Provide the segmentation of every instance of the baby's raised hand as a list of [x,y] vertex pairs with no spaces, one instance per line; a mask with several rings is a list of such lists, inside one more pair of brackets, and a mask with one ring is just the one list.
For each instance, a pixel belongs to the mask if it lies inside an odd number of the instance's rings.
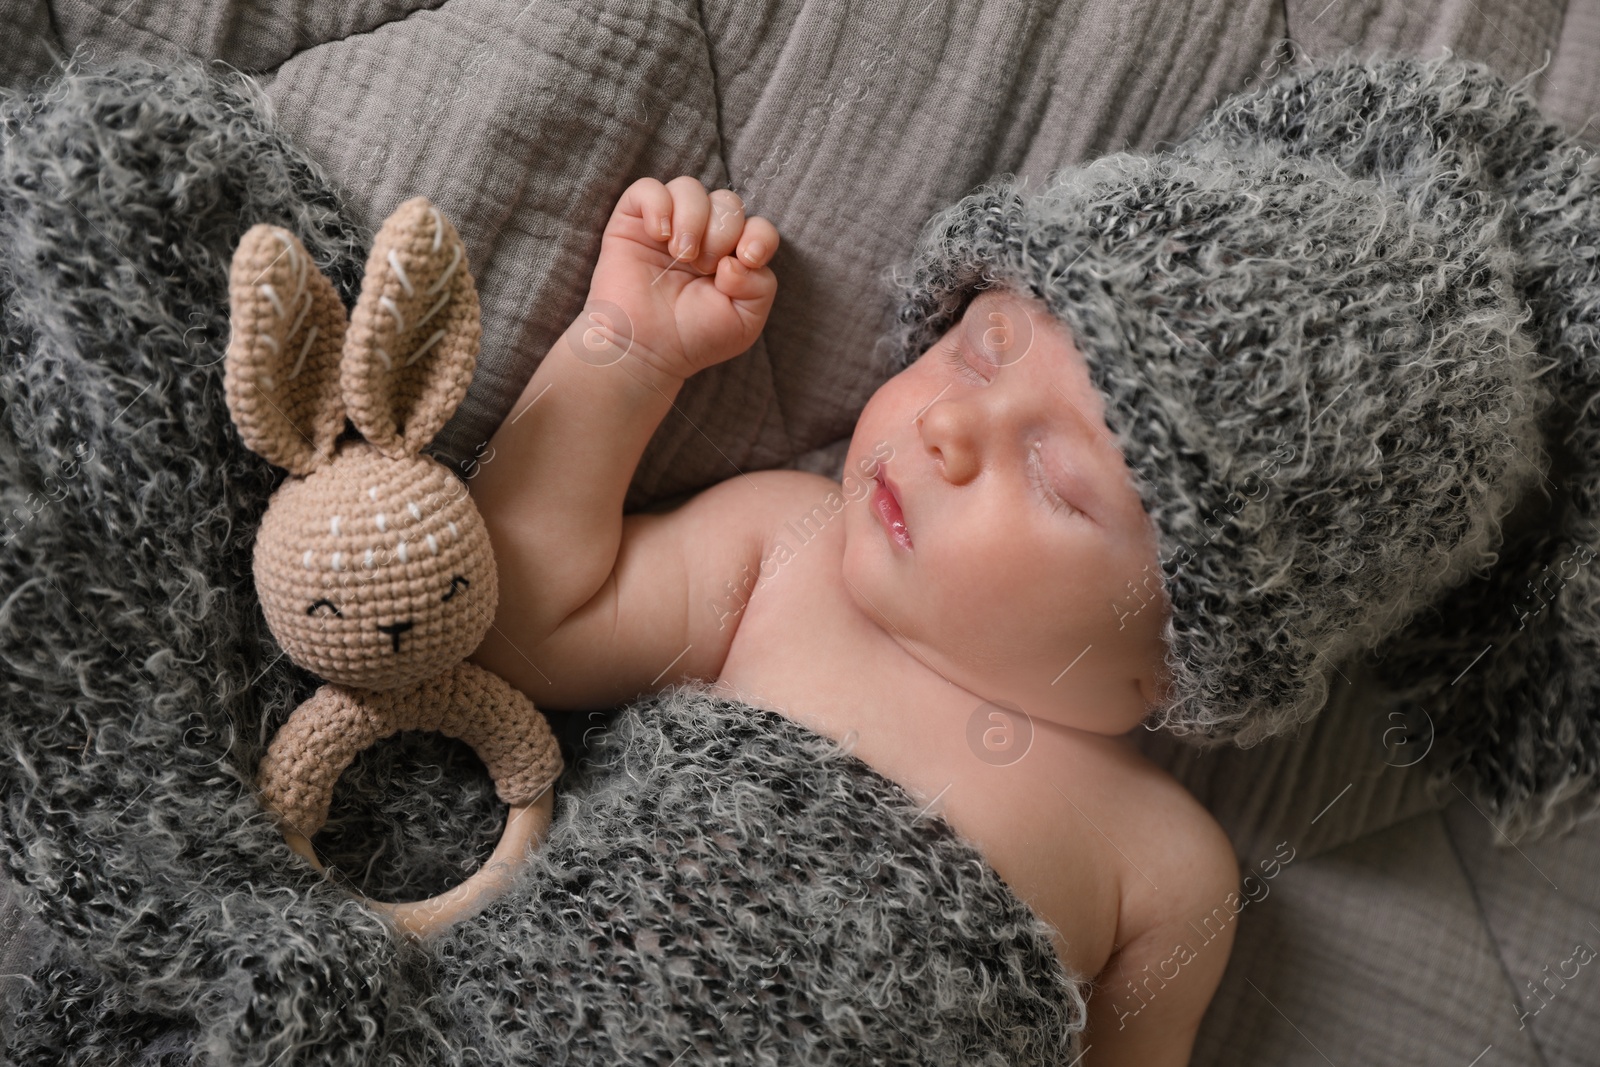
[[[694,177],[680,176],[665,184],[653,178],[640,178],[624,192],[607,223],[584,314],[601,332],[656,371],[681,381],[752,346],[765,323],[777,289],[776,277],[767,265],[780,242],[775,226],[762,217],[745,218],[743,201],[729,189],[710,192]],[[594,337],[604,346],[606,338],[586,330],[584,344]]]

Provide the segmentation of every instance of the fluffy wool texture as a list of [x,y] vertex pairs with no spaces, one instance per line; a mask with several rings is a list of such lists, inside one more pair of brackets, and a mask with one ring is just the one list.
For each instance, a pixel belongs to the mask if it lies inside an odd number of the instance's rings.
[[506,816],[487,775],[461,742],[410,731],[366,750],[341,779],[318,847],[335,881],[291,854],[250,782],[270,737],[319,681],[284,658],[267,631],[250,575],[253,534],[281,472],[247,450],[231,425],[223,394],[227,263],[245,228],[265,220],[293,230],[350,303],[368,244],[314,168],[272,130],[265,102],[246,80],[218,80],[198,66],[123,65],[99,71],[75,68],[41,92],[0,102],[6,140],[0,155],[0,493],[10,520],[3,551],[0,853],[52,937],[7,1033],[7,1055],[20,1065],[124,1063],[331,1064],[746,1062],[1023,1065],[1072,1062],[1085,1019],[1085,986],[1061,968],[1045,925],[945,821],[837,745],[783,717],[683,687],[638,702],[595,729],[585,716],[556,716],[570,772],[559,782],[552,831],[512,888],[480,915],[421,945],[397,939],[344,885],[379,899],[418,899],[456,884],[487,858]]
[[957,320],[978,290],[998,285],[1042,299],[1084,354],[1107,419],[1158,533],[1160,578],[1172,611],[1165,633],[1172,690],[1147,721],[1198,741],[1248,744],[1291,730],[1325,705],[1331,673],[1347,658],[1382,649],[1382,677],[1407,694],[1417,749],[1440,739],[1439,777],[1466,769],[1500,828],[1515,837],[1550,830],[1600,806],[1600,582],[1587,562],[1599,548],[1600,440],[1591,404],[1600,376],[1600,168],[1588,149],[1570,143],[1524,92],[1482,65],[1450,56],[1361,58],[1352,54],[1224,101],[1184,139],[1160,154],[1119,153],[1053,173],[1038,191],[1002,175],[932,219],[893,278],[900,305],[881,352],[890,370],[909,364]]

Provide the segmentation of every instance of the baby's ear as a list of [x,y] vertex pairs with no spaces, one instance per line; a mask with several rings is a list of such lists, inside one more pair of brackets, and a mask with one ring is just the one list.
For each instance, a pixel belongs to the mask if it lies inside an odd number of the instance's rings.
[[476,362],[480,337],[479,304],[459,233],[425,197],[417,197],[403,203],[382,225],[369,255],[360,297],[352,314],[341,371],[341,387],[350,418],[368,441],[393,459],[420,452],[450,417],[468,389]]
[[344,405],[339,386],[339,362],[346,326],[346,312],[330,281],[317,269],[299,239],[281,227],[258,223],[245,233],[232,259],[229,278],[230,338],[224,365],[224,390],[230,414],[247,448],[273,463],[303,477],[332,457],[335,441],[344,427]]

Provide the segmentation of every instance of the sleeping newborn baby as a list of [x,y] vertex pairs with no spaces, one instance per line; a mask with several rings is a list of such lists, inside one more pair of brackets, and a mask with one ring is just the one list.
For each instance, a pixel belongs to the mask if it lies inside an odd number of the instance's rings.
[[[778,288],[770,263],[780,237],[767,219],[746,216],[738,195],[687,178],[637,180],[621,197],[606,227],[585,310],[543,359],[470,484],[491,536],[502,584],[494,627],[471,659],[522,689],[546,713],[614,706],[674,683],[700,680],[732,698],[776,711],[837,742],[921,799],[978,849],[1015,893],[1056,929],[1055,951],[1070,974],[1093,982],[1083,1064],[1183,1065],[1229,955],[1238,872],[1230,842],[1206,810],[1170,775],[1142,757],[1128,735],[1164,697],[1163,597],[1129,601],[1129,588],[1158,591],[1157,542],[1074,340],[1034,296],[1000,287],[983,290],[938,342],[877,390],[860,414],[845,459],[846,484],[792,469],[740,473],[666,512],[622,515],[623,497],[646,444],[689,376],[746,351],[760,334]],[[998,761],[968,740],[975,720],[985,729],[1032,731],[1022,758]],[[1193,944],[1199,928],[1208,939],[1172,973],[1174,944]]]

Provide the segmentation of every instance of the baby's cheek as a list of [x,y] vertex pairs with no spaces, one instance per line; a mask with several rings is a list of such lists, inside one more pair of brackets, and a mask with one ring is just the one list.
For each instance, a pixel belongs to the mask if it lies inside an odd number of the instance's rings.
[[1025,546],[1002,541],[997,544],[962,546],[928,568],[937,576],[937,608],[949,630],[960,633],[967,648],[988,649],[991,655],[1011,654],[1037,640],[1039,628],[1049,613],[1059,613],[1064,607],[1059,591],[1053,591],[1044,581],[1039,567]]
[[850,503],[859,503],[869,496],[875,484],[874,476],[878,467],[870,455],[857,461],[857,470],[848,470],[844,473],[841,483],[841,491],[845,500]]

